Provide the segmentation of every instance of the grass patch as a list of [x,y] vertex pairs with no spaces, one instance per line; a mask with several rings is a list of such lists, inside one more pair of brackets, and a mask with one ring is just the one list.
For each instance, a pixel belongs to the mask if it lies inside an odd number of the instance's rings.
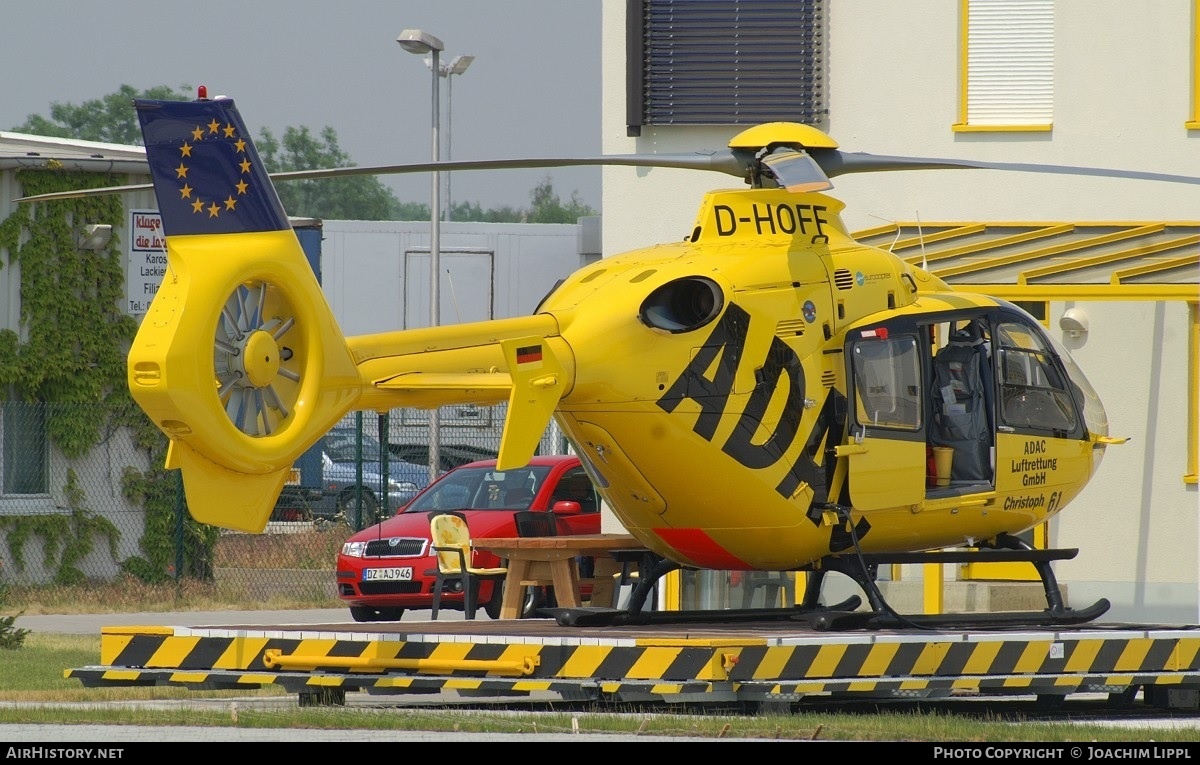
[[269,569],[309,569],[333,571],[337,555],[345,541],[353,532],[343,523],[319,527],[305,526],[307,530],[303,533],[255,534],[228,532],[221,534],[214,548],[214,564],[216,568]]
[[[21,702],[52,703],[127,701],[162,699],[200,699],[228,697],[229,691],[194,691],[181,686],[107,687],[91,688],[83,687],[77,679],[64,677],[65,670],[98,664],[100,656],[101,636],[33,632],[28,635],[22,648],[0,654],[5,669],[0,675],[0,700]],[[249,696],[284,696],[282,689],[269,686],[261,690],[243,694]]]
[[[326,525],[321,528],[310,527],[303,533],[273,534],[222,533],[214,548],[215,577],[212,583],[191,579],[151,584],[129,575],[122,575],[113,580],[89,582],[70,586],[9,584],[6,599],[0,601],[0,615],[22,613],[26,615],[53,614],[154,612],[211,610],[340,608],[345,605],[335,596],[334,569],[337,553],[351,532],[345,525]],[[271,584],[279,571],[317,572],[320,586],[277,587]]]
[[28,586],[11,585],[3,611],[28,615],[53,614],[159,612],[229,610],[339,608],[345,606],[333,593],[334,574],[330,565],[328,588],[309,588],[287,593],[263,594],[259,589],[244,586],[245,582],[209,583],[186,579],[178,583],[148,584],[130,576],[123,576],[110,582],[60,587]]

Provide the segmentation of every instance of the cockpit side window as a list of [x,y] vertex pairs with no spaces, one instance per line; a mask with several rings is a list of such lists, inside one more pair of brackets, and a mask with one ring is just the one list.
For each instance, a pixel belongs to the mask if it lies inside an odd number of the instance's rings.
[[851,348],[855,394],[856,424],[874,427],[913,431],[920,430],[923,420],[920,361],[917,338],[909,334],[883,338],[873,337],[856,341]]
[[1026,327],[1015,323],[1003,323],[998,326],[996,347],[1001,398],[1000,415],[1002,424],[1021,430],[1034,429],[1060,431],[1073,431],[1077,424],[1076,411],[1070,394],[1068,382],[1060,372],[1051,353],[1041,340]]

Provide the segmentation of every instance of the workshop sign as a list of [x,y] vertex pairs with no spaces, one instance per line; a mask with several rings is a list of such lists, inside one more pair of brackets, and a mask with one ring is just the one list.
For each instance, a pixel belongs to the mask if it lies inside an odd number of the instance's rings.
[[133,315],[144,315],[161,284],[167,262],[165,238],[162,229],[162,218],[157,210],[134,210],[130,212],[127,241],[129,245],[127,277],[126,281],[127,297],[126,312]]

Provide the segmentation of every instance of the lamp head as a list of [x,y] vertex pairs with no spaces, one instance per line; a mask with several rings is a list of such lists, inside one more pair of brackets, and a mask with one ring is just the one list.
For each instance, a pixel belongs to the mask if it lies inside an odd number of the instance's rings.
[[1070,308],[1065,311],[1060,318],[1059,323],[1060,328],[1071,337],[1077,338],[1087,334],[1089,325],[1088,317],[1085,311],[1079,308]]
[[450,63],[447,69],[447,75],[459,75],[463,74],[474,60],[474,55],[458,55]]
[[87,224],[80,227],[77,231],[77,245],[82,249],[97,251],[107,246],[111,240],[113,227],[109,224]]
[[397,38],[397,42],[408,52],[418,54],[427,54],[444,50],[444,45],[440,39],[420,29],[404,29]]

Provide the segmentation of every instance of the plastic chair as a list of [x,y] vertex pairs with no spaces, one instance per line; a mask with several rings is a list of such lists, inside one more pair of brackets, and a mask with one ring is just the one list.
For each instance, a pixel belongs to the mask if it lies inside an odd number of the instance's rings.
[[508,569],[504,567],[478,568],[471,564],[473,552],[468,526],[464,514],[452,511],[437,511],[430,514],[431,550],[435,552],[438,567],[435,573],[431,619],[437,620],[440,606],[441,596],[445,585],[459,583],[464,593],[464,619],[473,620],[477,609],[477,600],[480,580],[501,581],[507,576]]

